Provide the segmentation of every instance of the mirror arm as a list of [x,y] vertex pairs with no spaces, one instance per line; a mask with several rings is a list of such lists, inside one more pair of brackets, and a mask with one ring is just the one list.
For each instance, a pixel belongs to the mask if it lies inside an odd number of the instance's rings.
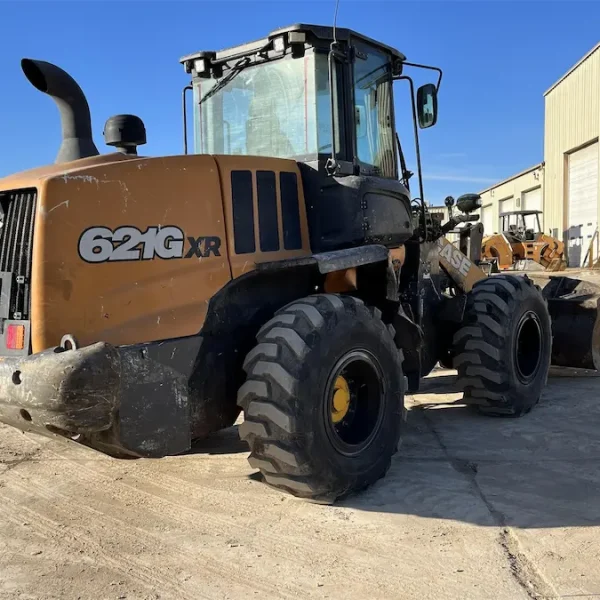
[[[412,63],[404,61],[402,64],[406,66],[409,66],[423,69],[432,70],[438,73],[438,79],[436,85],[436,90],[438,93],[441,84],[443,73],[442,69],[432,66],[415,63]],[[405,76],[400,76],[395,79],[401,79]]]

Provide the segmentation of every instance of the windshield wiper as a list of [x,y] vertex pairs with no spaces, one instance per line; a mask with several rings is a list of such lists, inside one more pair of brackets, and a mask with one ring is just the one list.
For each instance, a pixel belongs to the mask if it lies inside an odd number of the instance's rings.
[[400,162],[402,176],[401,181],[409,191],[410,189],[409,184],[409,180],[414,174],[409,170],[408,170],[399,136],[396,131],[396,139]]
[[251,61],[250,57],[246,56],[234,64],[229,72],[219,80],[217,82],[198,102],[199,106],[203,103],[222,89],[244,69],[249,65]]
[[[198,104],[200,105],[222,89],[245,68],[253,64],[252,58],[249,56],[244,56],[232,66],[230,71],[217,82],[214,87],[209,90],[199,101]],[[254,56],[259,57],[271,46],[271,41],[256,52]]]

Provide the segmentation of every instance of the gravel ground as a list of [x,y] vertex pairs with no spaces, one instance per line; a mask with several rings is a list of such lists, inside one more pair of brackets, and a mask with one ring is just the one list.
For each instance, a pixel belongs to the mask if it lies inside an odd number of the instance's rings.
[[552,377],[542,402],[532,414],[518,420],[480,417],[459,404],[461,395],[453,391],[454,372],[442,371],[427,379],[424,392],[408,399],[410,409],[403,445],[386,478],[365,492],[332,507],[312,504],[284,495],[258,482],[246,460],[247,452],[233,428],[208,439],[187,455],[157,460],[115,460],[75,444],[21,433],[9,427],[0,426],[0,599],[213,599],[282,598],[514,600],[532,598],[600,598],[600,378],[563,376]]

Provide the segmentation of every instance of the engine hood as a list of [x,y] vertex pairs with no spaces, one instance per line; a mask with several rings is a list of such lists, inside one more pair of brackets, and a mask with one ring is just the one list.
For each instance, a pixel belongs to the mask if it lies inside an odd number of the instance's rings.
[[107,154],[99,155],[72,161],[68,163],[54,164],[35,168],[10,175],[0,179],[0,192],[17,189],[38,187],[41,182],[55,177],[75,175],[80,171],[86,170],[92,167],[107,165],[126,160],[142,160],[146,157],[127,155],[119,152]]

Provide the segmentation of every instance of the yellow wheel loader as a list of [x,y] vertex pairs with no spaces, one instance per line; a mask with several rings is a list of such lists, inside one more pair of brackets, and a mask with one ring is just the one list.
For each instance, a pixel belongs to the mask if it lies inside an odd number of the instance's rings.
[[499,270],[530,270],[564,271],[567,266],[564,243],[551,236],[544,234],[541,228],[540,221],[541,210],[520,210],[499,214],[502,221],[502,233],[485,236],[482,242],[482,255],[485,260],[495,262]]
[[[475,217],[461,214],[444,224],[432,218],[424,204],[417,130],[435,125],[441,70],[410,62],[397,50],[349,30],[298,24],[273,32],[261,40],[218,52],[199,52],[181,59],[191,81],[193,96],[194,147],[185,155],[144,158],[136,150],[147,139],[144,125],[136,116],[122,115],[108,119],[103,137],[116,151],[100,156],[92,139],[88,104],[79,86],[64,71],[46,62],[24,59],[21,67],[33,86],[54,98],[61,114],[63,139],[56,163],[0,179],[2,222],[0,242],[0,420],[23,430],[62,436],[114,455],[157,457],[185,452],[196,439],[233,424],[242,409],[245,417],[238,431],[250,446],[250,461],[268,484],[302,497],[330,501],[366,487],[386,473],[403,431],[404,394],[444,358],[456,367],[467,401],[487,414],[521,416],[537,404],[546,382],[553,344],[549,306],[570,301],[556,285],[549,299],[526,276],[504,275],[487,277],[479,266],[481,245],[466,254],[448,242],[444,233]],[[408,171],[394,127],[394,83],[409,87],[419,176],[419,195],[411,200]],[[427,69],[437,74],[437,82],[414,89],[410,69]],[[475,205],[481,200],[470,194],[460,202]]]

